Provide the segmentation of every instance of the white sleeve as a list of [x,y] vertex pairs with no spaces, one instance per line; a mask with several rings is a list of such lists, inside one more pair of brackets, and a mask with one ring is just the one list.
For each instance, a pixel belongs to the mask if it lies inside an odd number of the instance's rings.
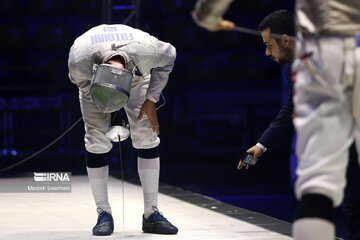
[[154,61],[154,65],[152,69],[149,87],[147,93],[146,98],[154,102],[158,101],[160,96],[168,81],[169,75],[173,69],[174,63],[176,56],[176,51],[175,47],[168,43],[158,40],[157,39],[156,49],[156,53]]
[[255,145],[262,149],[263,153],[268,149],[263,145],[260,143],[258,143]]
[[85,51],[83,45],[77,43],[72,46],[69,55],[68,65],[69,73],[68,75],[72,83],[76,84],[80,90],[86,93],[90,91],[91,80],[93,73],[92,69],[94,64],[94,60],[89,51]]

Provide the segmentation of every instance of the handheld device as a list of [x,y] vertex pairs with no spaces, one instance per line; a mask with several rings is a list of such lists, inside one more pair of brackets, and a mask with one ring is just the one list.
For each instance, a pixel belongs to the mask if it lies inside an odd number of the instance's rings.
[[244,152],[246,153],[243,153],[240,159],[240,160],[246,164],[253,165],[257,164],[256,163],[256,161],[254,164],[253,160],[253,156],[254,157],[252,153]]

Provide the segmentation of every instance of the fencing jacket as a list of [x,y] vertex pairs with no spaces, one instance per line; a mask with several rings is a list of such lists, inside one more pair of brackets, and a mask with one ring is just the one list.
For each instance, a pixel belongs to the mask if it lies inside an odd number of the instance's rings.
[[145,32],[125,25],[117,24],[112,25],[100,25],[92,28],[76,39],[70,50],[68,63],[70,80],[79,87],[81,91],[88,92],[90,91],[91,80],[93,75],[93,68],[94,64],[100,64],[105,62],[115,55],[122,55],[125,59],[125,68],[131,71],[137,66],[138,73],[145,77],[151,74],[149,87],[146,96],[146,98],[154,102],[158,100],[161,93],[167,83],[169,75],[172,70],[176,56],[176,50],[171,44],[161,41]]

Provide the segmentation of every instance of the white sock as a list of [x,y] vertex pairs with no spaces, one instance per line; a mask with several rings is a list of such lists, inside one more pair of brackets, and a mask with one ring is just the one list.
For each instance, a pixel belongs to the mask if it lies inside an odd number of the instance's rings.
[[108,197],[108,181],[109,165],[97,168],[91,168],[87,167],[87,171],[92,191],[93,196],[96,204],[98,213],[105,211],[111,214],[111,208],[109,204]]
[[144,214],[145,218],[149,217],[154,211],[152,206],[157,207],[158,193],[159,178],[160,166],[160,157],[149,159],[145,159],[138,156],[138,171],[140,179],[142,185],[144,201]]
[[293,224],[293,234],[294,240],[333,240],[335,235],[335,233],[334,224],[324,219],[320,218],[303,218],[296,220]]

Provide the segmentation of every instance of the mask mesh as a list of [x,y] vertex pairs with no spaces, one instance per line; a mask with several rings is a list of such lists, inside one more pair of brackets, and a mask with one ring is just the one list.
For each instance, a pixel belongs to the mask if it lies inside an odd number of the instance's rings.
[[100,64],[97,68],[94,74],[92,83],[91,88],[91,96],[96,106],[105,112],[113,112],[119,110],[127,104],[129,98],[131,85],[133,77],[132,73],[128,70],[111,65],[107,64]]

